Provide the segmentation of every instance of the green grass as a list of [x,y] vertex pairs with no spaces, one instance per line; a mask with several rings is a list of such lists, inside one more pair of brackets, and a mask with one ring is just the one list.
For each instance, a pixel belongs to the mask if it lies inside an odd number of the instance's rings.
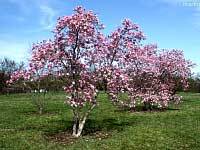
[[[24,150],[31,149],[35,150],[42,149],[68,149],[66,150],[75,149],[90,149],[92,150],[97,149],[101,150],[103,149],[126,150],[130,149],[131,150],[136,149],[141,150],[174,149],[191,150],[200,149],[200,94],[185,93],[181,93],[184,99],[177,109],[173,109],[162,112],[139,112],[131,113],[127,111],[120,111],[111,105],[105,94],[101,94],[98,98],[99,102],[99,106],[92,112],[86,123],[82,137],[76,140],[71,144],[63,144],[48,139],[48,135],[55,135],[66,131],[70,131],[72,124],[72,114],[68,106],[64,104],[65,95],[62,93],[51,93],[47,95],[47,102],[46,113],[40,116],[41,115],[36,114],[36,109],[30,99],[30,95],[26,94],[0,95],[0,149],[9,149]],[[101,133],[103,134],[108,133],[107,138],[98,138],[93,135],[93,133]]]

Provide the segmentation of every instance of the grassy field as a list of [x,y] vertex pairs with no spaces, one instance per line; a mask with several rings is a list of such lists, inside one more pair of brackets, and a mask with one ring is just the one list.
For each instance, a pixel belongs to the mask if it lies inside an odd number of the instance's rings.
[[65,95],[61,93],[51,93],[46,96],[48,97],[46,111],[42,116],[38,115],[35,108],[30,99],[30,95],[26,94],[15,94],[7,96],[5,95],[0,96],[0,149],[11,149],[24,150],[31,149],[35,150],[44,149],[68,149],[89,149],[93,150],[95,149],[132,150],[136,149],[141,150],[174,149],[191,150],[200,149],[200,94],[182,93],[180,94],[184,97],[183,101],[179,107],[175,109],[170,109],[164,112],[137,112],[131,113],[127,111],[121,111],[110,104],[105,94],[100,94],[99,98],[99,106],[92,113],[87,121],[82,137],[76,140],[71,138],[69,134],[72,124],[72,114],[69,108],[63,102]]

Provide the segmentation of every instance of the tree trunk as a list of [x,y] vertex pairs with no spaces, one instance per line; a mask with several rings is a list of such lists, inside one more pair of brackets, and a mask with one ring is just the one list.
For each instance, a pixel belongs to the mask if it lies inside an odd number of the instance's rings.
[[84,115],[82,119],[80,117],[74,108],[73,113],[74,113],[74,117],[73,121],[74,121],[73,127],[73,131],[72,135],[77,138],[80,137],[82,132],[87,118],[89,114],[96,105],[94,103],[90,108]]
[[73,120],[74,122],[73,127],[73,131],[72,135],[75,137],[76,137],[77,131],[78,121],[78,119],[75,113],[74,115],[74,119]]
[[143,105],[144,103],[144,108],[142,108],[146,111],[151,111],[152,110],[152,106],[150,102],[144,102]]
[[85,122],[87,118],[86,115],[83,120],[79,120],[77,125],[76,121],[73,126],[73,136],[77,138],[80,137],[83,130],[84,124],[85,126]]
[[86,115],[81,122],[80,121],[79,126],[77,134],[78,138],[80,136],[83,130],[83,128],[85,124],[87,117]]
[[39,114],[41,115],[43,112],[43,108],[41,106],[39,109]]

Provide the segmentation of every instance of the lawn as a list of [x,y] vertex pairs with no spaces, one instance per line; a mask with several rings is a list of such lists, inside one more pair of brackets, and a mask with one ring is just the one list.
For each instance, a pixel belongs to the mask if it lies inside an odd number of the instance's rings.
[[66,150],[75,149],[96,149],[131,150],[135,149],[142,150],[172,149],[177,150],[177,149],[190,150],[200,149],[200,94],[190,93],[180,93],[183,97],[183,102],[177,107],[170,107],[170,109],[163,112],[132,112],[119,110],[118,108],[112,106],[108,100],[106,95],[102,93],[98,96],[99,105],[91,114],[88,119],[82,137],[78,139],[71,138],[69,133],[72,125],[72,114],[68,106],[64,103],[65,95],[62,93],[49,93],[47,96],[47,104],[45,113],[42,115],[37,114],[35,108],[30,99],[30,94],[23,94],[1,95],[0,98],[0,149],[18,149],[16,150],[30,149],[37,150],[42,149],[68,149]]

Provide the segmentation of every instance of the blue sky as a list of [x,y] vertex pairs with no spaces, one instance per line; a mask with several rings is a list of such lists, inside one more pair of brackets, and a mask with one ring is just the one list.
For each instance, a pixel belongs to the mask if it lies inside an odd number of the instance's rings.
[[[146,43],[157,43],[160,48],[175,48],[184,50],[185,56],[200,66],[200,0],[191,1],[193,0],[122,0],[71,0],[0,0],[0,58],[7,57],[17,60],[15,61],[26,60],[30,53],[30,49],[33,42],[37,42],[51,37],[52,33],[51,32],[55,24],[56,19],[60,16],[72,14],[72,9],[78,5],[81,5],[88,9],[90,9],[97,13],[101,21],[106,27],[104,32],[108,33],[115,29],[121,22],[124,18],[128,18],[139,25],[147,37]],[[200,72],[200,67],[198,66],[192,70],[196,72]]]

